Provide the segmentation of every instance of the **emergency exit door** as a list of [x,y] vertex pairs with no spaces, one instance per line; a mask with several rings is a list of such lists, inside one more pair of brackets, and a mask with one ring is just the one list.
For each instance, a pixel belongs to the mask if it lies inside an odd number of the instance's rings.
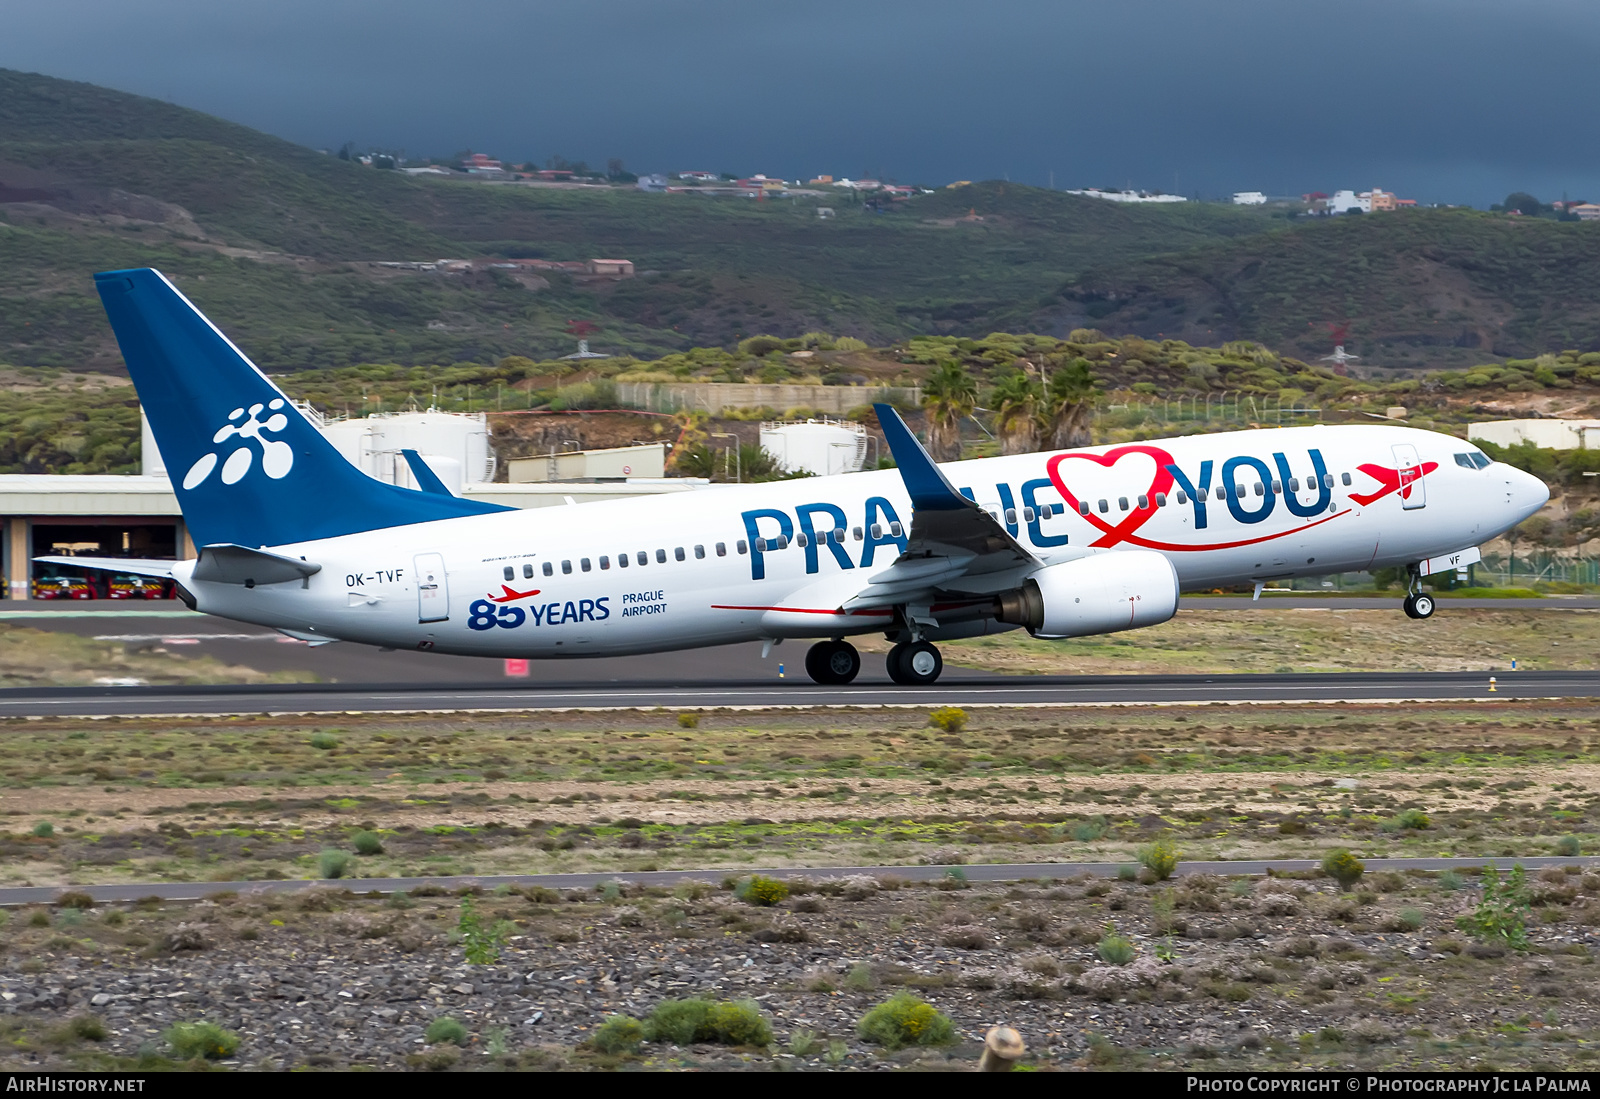
[[419,622],[425,623],[449,620],[449,601],[446,574],[442,554],[421,554],[414,557],[417,582]]
[[1392,446],[1399,482],[1399,492],[1404,510],[1425,508],[1425,484],[1422,465],[1415,446],[1411,444],[1396,444]]

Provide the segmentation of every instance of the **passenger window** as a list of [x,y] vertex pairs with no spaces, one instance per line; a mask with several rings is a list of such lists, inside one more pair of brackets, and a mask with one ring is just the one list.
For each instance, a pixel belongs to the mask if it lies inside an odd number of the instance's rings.
[[1215,492],[1215,498],[1218,500],[1224,500],[1227,496],[1227,490],[1219,485]]
[[1013,526],[1017,524],[1017,513],[1015,508],[1008,508],[1005,512],[1005,521],[1007,525]]
[[846,540],[846,530],[843,528],[837,528],[832,533],[832,540],[835,545],[843,545]]
[[507,566],[503,568],[503,580],[510,581],[515,578],[515,572],[513,567]]
[[532,563],[524,563],[522,567],[522,574],[524,578],[531,579],[534,575],[534,569]]
[[586,572],[592,571],[591,560],[588,558],[582,558],[580,561],[580,565],[581,571]]
[[630,562],[629,555],[625,552],[618,555],[618,567],[625,568],[629,567]]
[[775,541],[776,543],[776,549],[783,550],[787,548],[789,543],[789,539],[788,536],[780,534]]
[[679,562],[685,561],[686,557],[685,551],[683,547],[676,547],[674,550],[674,559]]
[[561,564],[561,569],[563,574],[570,574],[572,571],[572,564],[570,560],[563,560]]
[[768,543],[766,539],[762,537],[759,537],[755,539],[754,545],[757,552],[766,552],[768,547]]
[[664,549],[658,548],[656,551],[656,559],[657,563],[666,563],[666,553]]
[[1024,522],[1032,524],[1035,521],[1036,515],[1035,509],[1031,508],[1024,508],[1023,515]]
[[599,559],[599,566],[602,571],[607,571],[610,567],[610,560],[608,556],[602,555]]
[[552,562],[547,561],[543,563],[542,570],[544,576],[548,577],[553,575],[553,567]]
[[705,548],[703,545],[696,545],[694,548],[694,552],[696,559],[704,559],[706,555]]
[[803,532],[799,533],[795,537],[796,545],[802,548],[806,548],[808,544],[808,536]]
[[1167,497],[1165,493],[1157,493],[1155,497],[1156,506],[1159,508],[1167,506]]
[[1148,495],[1140,495],[1137,499],[1138,508],[1141,510],[1148,510],[1150,507],[1150,501]]
[[1177,501],[1180,505],[1188,503],[1188,497],[1184,490],[1180,489],[1177,493]]
[[1098,502],[1098,509],[1103,514],[1108,513],[1110,509],[1109,501],[1105,499],[1100,499]]
[[1254,494],[1258,497],[1261,497],[1265,495],[1265,487],[1262,483],[1258,482],[1253,485]]
[[880,540],[883,535],[883,529],[881,524],[872,524],[871,528],[871,535],[874,540]]
[[853,528],[854,541],[855,540],[859,542],[863,540],[863,527],[857,526]]
[[1120,497],[1118,501],[1119,510],[1124,511],[1129,510],[1129,500],[1125,497]]
[[740,555],[746,554],[748,550],[747,541],[742,539],[737,541],[736,546],[737,553]]
[[890,532],[892,537],[898,538],[902,536],[903,530],[902,523],[895,521],[890,523]]
[[1281,481],[1274,480],[1272,483],[1272,491],[1274,495],[1278,495],[1282,493],[1283,489],[1283,485]]
[[636,555],[637,564],[641,566],[647,565],[648,561],[648,553],[645,551],[638,551]]
[[1294,492],[1298,492],[1300,488],[1298,477],[1291,477],[1289,481],[1289,491]]
[[720,557],[726,556],[726,544],[721,542],[715,543],[715,551],[717,556]]
[[1078,509],[1081,515],[1086,516],[1090,514],[1091,506],[1087,500],[1079,501],[1079,505]]
[[1054,506],[1050,504],[1044,504],[1040,509],[1041,518],[1047,520],[1053,517],[1055,510]]

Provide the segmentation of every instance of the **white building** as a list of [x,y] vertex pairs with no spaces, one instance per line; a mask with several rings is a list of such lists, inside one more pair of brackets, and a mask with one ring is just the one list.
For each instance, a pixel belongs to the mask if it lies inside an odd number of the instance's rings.
[[861,471],[865,462],[868,435],[863,424],[845,421],[807,419],[803,421],[763,422],[760,431],[760,445],[785,472],[807,472],[821,476]]
[[1264,193],[1259,191],[1235,192],[1232,197],[1233,204],[1250,206],[1263,205],[1268,201]]
[[1560,450],[1600,449],[1600,420],[1523,419],[1468,424],[1468,439],[1475,441],[1481,440],[1500,446],[1514,446],[1530,442],[1537,447]]
[[1331,214],[1344,214],[1354,210],[1359,210],[1364,213],[1370,213],[1370,195],[1365,199],[1351,190],[1339,190],[1326,200],[1326,211]]
[[1179,203],[1188,201],[1183,196],[1130,190],[1112,191],[1095,188],[1067,190],[1065,193],[1117,202],[1132,203]]

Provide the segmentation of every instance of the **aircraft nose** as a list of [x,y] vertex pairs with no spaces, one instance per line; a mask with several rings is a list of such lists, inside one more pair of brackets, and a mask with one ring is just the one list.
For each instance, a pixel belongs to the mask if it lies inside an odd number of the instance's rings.
[[1516,514],[1518,522],[1532,515],[1542,508],[1549,499],[1550,493],[1547,485],[1538,478],[1524,471],[1510,466],[1505,466],[1508,499]]

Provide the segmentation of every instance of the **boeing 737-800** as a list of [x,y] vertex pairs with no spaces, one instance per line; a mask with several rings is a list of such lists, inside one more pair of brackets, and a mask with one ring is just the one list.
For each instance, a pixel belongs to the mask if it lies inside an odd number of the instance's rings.
[[943,668],[936,642],[1023,627],[1042,642],[1156,625],[1175,615],[1181,590],[1402,565],[1410,578],[1404,609],[1416,619],[1434,612],[1420,577],[1478,559],[1476,547],[1534,514],[1549,498],[1544,483],[1448,435],[1390,425],[1318,426],[1245,431],[936,464],[889,405],[876,410],[898,468],[550,509],[521,510],[455,497],[409,452],[421,491],[379,482],[345,461],[268,379],[157,270],[99,273],[97,287],[171,477],[199,557],[182,562],[43,557],[50,561],[172,578],[191,609],[275,628],[294,638],[493,657],[552,658],[640,654],[749,641],[813,639],[806,670],[819,683],[850,683],[861,666],[849,636],[880,632],[895,642],[886,669],[899,684],[932,684]]

